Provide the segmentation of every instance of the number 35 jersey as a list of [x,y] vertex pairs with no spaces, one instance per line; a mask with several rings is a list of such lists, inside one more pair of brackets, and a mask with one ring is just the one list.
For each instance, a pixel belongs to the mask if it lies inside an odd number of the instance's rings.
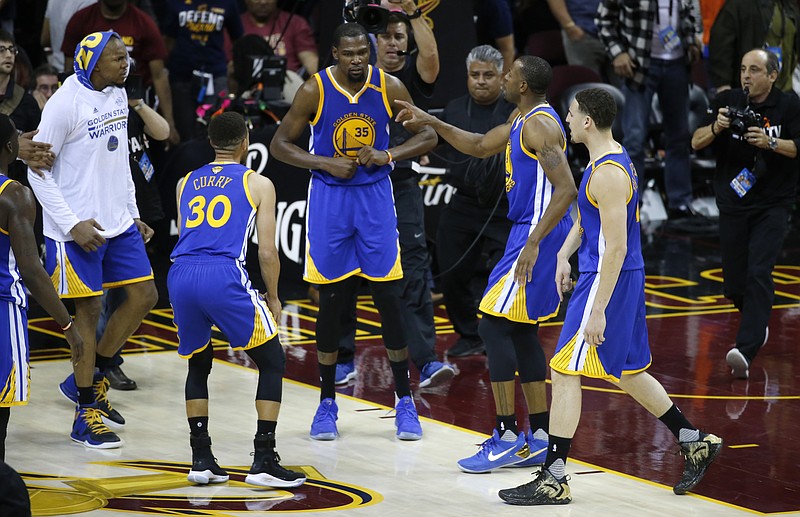
[[171,256],[173,261],[182,257],[212,256],[219,257],[228,257],[244,263],[248,241],[255,223],[256,209],[247,185],[248,177],[255,172],[240,164],[229,162],[213,162],[189,173],[185,178],[181,188],[178,209],[181,221],[180,236]]
[[[368,66],[364,86],[353,96],[335,80],[332,66],[314,75],[319,87],[319,102],[314,119],[310,122],[311,134],[309,145],[309,152],[318,156],[337,157],[344,157],[355,160],[360,149],[365,146],[370,146],[377,150],[385,150],[389,148],[389,123],[392,117],[392,112],[387,94],[385,73],[374,66]],[[329,185],[351,186],[372,184],[388,176],[392,172],[393,163],[381,166],[358,166],[354,175],[348,179],[338,178],[323,170],[310,170],[313,175]]]

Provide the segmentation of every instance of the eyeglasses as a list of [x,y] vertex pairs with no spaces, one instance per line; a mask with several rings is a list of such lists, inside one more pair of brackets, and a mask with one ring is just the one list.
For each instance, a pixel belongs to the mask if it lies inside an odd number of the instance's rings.
[[11,53],[13,55],[17,55],[19,51],[18,48],[12,45],[12,46],[5,47],[7,46],[0,46],[0,54],[7,52]]

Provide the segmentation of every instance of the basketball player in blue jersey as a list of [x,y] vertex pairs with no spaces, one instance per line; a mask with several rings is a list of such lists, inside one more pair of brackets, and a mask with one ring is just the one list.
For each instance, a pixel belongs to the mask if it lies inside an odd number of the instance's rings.
[[581,412],[581,376],[604,379],[621,388],[666,425],[678,440],[685,462],[682,478],[673,488],[675,494],[684,494],[698,483],[722,447],[722,440],[715,435],[703,433],[693,426],[673,403],[660,383],[646,372],[651,360],[645,316],[644,280],[645,276],[641,251],[637,175],[627,151],[613,139],[611,128],[616,112],[616,104],[611,94],[602,89],[588,89],[579,92],[570,107],[567,119],[574,142],[586,144],[590,154],[590,161],[583,175],[578,194],[579,215],[558,255],[558,265],[555,279],[559,295],[572,288],[569,258],[577,249],[580,275],[568,307],[564,324],[555,354],[551,361],[552,395],[549,444],[545,464],[533,481],[512,489],[501,490],[499,496],[508,503],[519,505],[543,505],[566,504],[572,500],[564,467]]
[[[181,234],[170,258],[174,261],[168,275],[168,288],[179,339],[179,356],[189,359],[185,391],[187,416],[189,422],[193,464],[187,479],[197,484],[220,483],[228,480],[228,475],[216,462],[211,450],[211,442],[208,432],[208,380],[213,360],[211,329],[214,324],[226,335],[233,349],[243,350],[257,366],[259,374],[255,406],[258,415],[254,462],[244,482],[259,486],[281,488],[298,486],[305,482],[305,475],[282,468],[277,452],[275,434],[281,401],[285,356],[277,335],[276,318],[280,318],[281,306],[278,296],[279,259],[275,243],[275,190],[271,181],[241,164],[249,146],[249,137],[245,121],[239,113],[227,112],[212,119],[208,131],[209,140],[216,153],[215,161],[188,174],[178,185],[178,226]],[[247,244],[254,226],[259,242],[258,258],[262,276],[267,288],[264,299],[252,288],[245,267]]]
[[7,177],[8,165],[17,159],[19,146],[18,132],[8,115],[0,114],[0,253],[5,259],[0,268],[0,302],[4,307],[0,312],[0,461],[5,459],[5,441],[11,406],[28,404],[30,389],[29,352],[27,325],[27,301],[26,288],[62,329],[71,348],[73,363],[82,359],[83,342],[67,310],[56,294],[49,277],[40,262],[33,229],[36,212],[34,196],[28,188]]
[[[506,149],[506,191],[509,201],[508,217],[513,223],[504,254],[492,272],[480,306],[484,315],[479,324],[479,333],[485,344],[490,378],[496,409],[496,427],[491,437],[483,443],[477,453],[458,462],[459,469],[469,473],[482,473],[506,466],[525,467],[543,462],[547,443],[548,419],[545,380],[548,366],[538,338],[538,324],[558,314],[559,297],[552,280],[556,266],[556,255],[571,227],[569,208],[576,195],[576,188],[565,156],[566,138],[560,118],[544,97],[552,76],[551,68],[544,59],[524,55],[515,61],[505,78],[505,99],[518,106],[507,123],[494,128],[484,135],[470,133],[445,123],[410,105],[397,116],[408,127],[427,124],[462,153],[485,158]],[[515,375],[518,370],[528,408],[530,432],[519,432],[515,412]]]
[[[315,440],[334,440],[338,435],[338,407],[335,401],[335,374],[343,310],[348,310],[346,301],[353,299],[359,275],[367,279],[382,320],[382,332],[396,386],[396,436],[402,440],[419,440],[423,435],[409,387],[407,333],[401,296],[402,268],[400,262],[397,223],[389,175],[395,161],[422,155],[436,145],[435,134],[429,129],[421,129],[402,144],[389,149],[389,123],[394,113],[400,110],[399,101],[411,102],[410,95],[399,79],[369,65],[369,41],[365,29],[354,22],[339,26],[334,32],[332,52],[337,64],[317,73],[302,86],[273,138],[270,149],[276,158],[286,163],[311,169],[307,217],[307,244],[304,280],[320,285],[320,306],[316,333],[321,382],[321,401],[312,423],[310,435]],[[311,139],[308,152],[294,144],[310,122]]]

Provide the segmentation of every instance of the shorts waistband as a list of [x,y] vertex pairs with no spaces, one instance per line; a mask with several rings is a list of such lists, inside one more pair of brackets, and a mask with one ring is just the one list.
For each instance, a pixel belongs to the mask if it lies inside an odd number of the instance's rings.
[[174,264],[207,265],[213,264],[236,265],[239,261],[230,257],[206,255],[189,255],[187,256],[182,256],[176,257],[173,261]]

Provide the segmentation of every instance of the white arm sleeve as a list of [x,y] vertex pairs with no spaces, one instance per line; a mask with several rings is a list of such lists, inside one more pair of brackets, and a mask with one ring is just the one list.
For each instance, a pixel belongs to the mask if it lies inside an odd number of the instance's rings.
[[135,184],[133,180],[132,175],[129,170],[127,177],[128,197],[127,207],[128,211],[133,219],[137,219],[140,218],[138,207],[136,201],[136,193]]
[[[28,168],[28,175],[29,183],[43,209],[56,223],[64,234],[69,235],[70,230],[80,221],[68,204],[54,178],[52,171],[44,171],[44,179]],[[39,133],[34,137],[35,141],[46,142],[52,145],[51,150],[57,158],[72,128],[72,104],[65,106],[50,102],[46,104],[39,127]]]

